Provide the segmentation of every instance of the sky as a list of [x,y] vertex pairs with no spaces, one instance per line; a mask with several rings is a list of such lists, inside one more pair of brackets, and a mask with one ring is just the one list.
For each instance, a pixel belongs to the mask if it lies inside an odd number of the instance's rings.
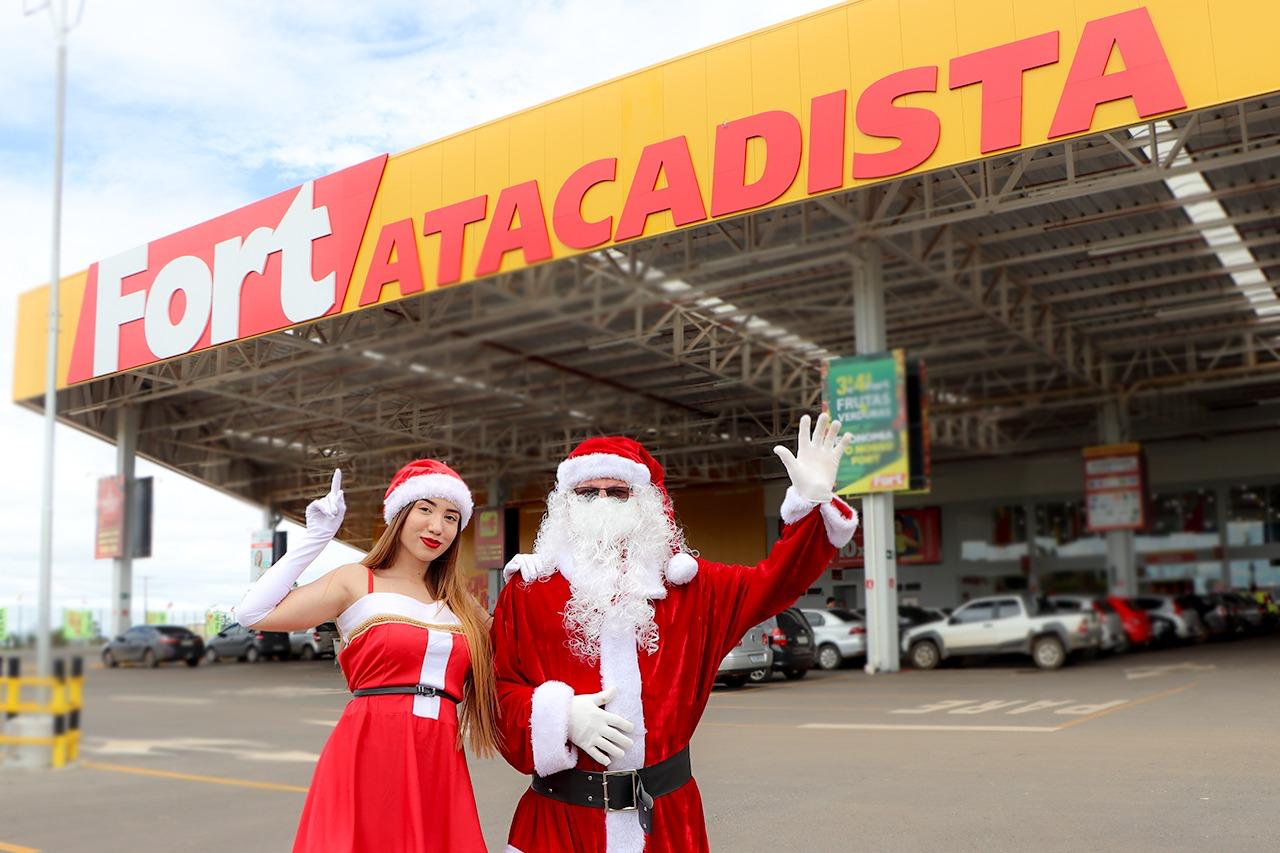
[[[85,0],[78,24],[69,36],[62,274],[380,153],[398,152],[681,54],[831,5],[825,2],[562,0],[558,2],[350,2],[346,0],[183,0]],[[17,294],[47,281],[50,269],[54,44],[49,15],[32,0],[0,2],[0,204],[0,439],[9,451],[0,465],[9,487],[0,492],[0,607],[7,607],[11,630],[36,623],[43,433],[41,417],[10,404]],[[136,475],[156,478],[152,558],[134,561],[134,619],[142,620],[144,575],[149,609],[170,609],[176,622],[202,618],[205,609],[233,606],[248,583],[250,536],[262,526],[262,511],[139,458]],[[104,611],[109,605],[112,562],[93,560],[96,479],[115,473],[115,446],[59,426],[56,438],[53,587],[54,625],[63,607]],[[333,543],[302,578],[303,583],[359,556],[361,552]]]

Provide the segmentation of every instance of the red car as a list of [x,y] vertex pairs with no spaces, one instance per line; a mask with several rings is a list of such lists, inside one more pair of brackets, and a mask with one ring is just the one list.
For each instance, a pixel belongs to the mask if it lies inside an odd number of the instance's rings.
[[1121,617],[1123,627],[1131,645],[1136,646],[1146,646],[1152,638],[1152,628],[1150,616],[1146,611],[1131,604],[1128,599],[1117,596],[1110,596],[1106,599],[1115,609]]

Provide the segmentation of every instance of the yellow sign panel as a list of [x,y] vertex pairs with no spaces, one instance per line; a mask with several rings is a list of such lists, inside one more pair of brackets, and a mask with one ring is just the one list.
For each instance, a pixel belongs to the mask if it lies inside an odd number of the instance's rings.
[[[93,266],[63,281],[59,381],[65,386],[294,325],[716,219],[1093,132],[1280,90],[1280,65],[1271,61],[1271,36],[1280,29],[1280,4],[1227,0],[1085,0],[1052,4],[1036,0],[863,0],[825,10],[675,59],[448,138],[328,176]],[[20,298],[14,396],[29,400],[43,390],[45,288]]]

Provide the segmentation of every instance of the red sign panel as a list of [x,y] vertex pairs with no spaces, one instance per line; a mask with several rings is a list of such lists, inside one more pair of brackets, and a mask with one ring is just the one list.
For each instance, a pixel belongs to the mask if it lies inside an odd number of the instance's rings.
[[387,156],[381,156],[96,263],[90,266],[67,381],[74,383],[276,330],[341,311],[355,261]]
[[[939,507],[895,509],[895,542],[898,564],[937,564],[941,562],[941,512]],[[863,531],[860,525],[852,541],[840,552],[831,566],[841,568],[860,568],[865,566],[864,554]]]
[[112,559],[123,556],[123,543],[125,498],[123,479],[117,476],[98,479],[95,546],[95,559]]
[[1092,532],[1102,532],[1116,530],[1141,530],[1146,528],[1148,516],[1145,459],[1140,446],[1136,444],[1119,444],[1084,448],[1085,497],[1088,529]]

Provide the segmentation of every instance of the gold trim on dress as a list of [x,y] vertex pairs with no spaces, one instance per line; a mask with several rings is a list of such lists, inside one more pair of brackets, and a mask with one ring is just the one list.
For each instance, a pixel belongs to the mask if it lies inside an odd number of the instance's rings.
[[459,624],[428,623],[405,616],[389,614],[383,614],[371,617],[357,625],[345,639],[345,644],[349,645],[357,637],[366,631],[377,625],[394,623],[405,624],[430,630],[434,630],[452,633],[463,633],[463,627]]

